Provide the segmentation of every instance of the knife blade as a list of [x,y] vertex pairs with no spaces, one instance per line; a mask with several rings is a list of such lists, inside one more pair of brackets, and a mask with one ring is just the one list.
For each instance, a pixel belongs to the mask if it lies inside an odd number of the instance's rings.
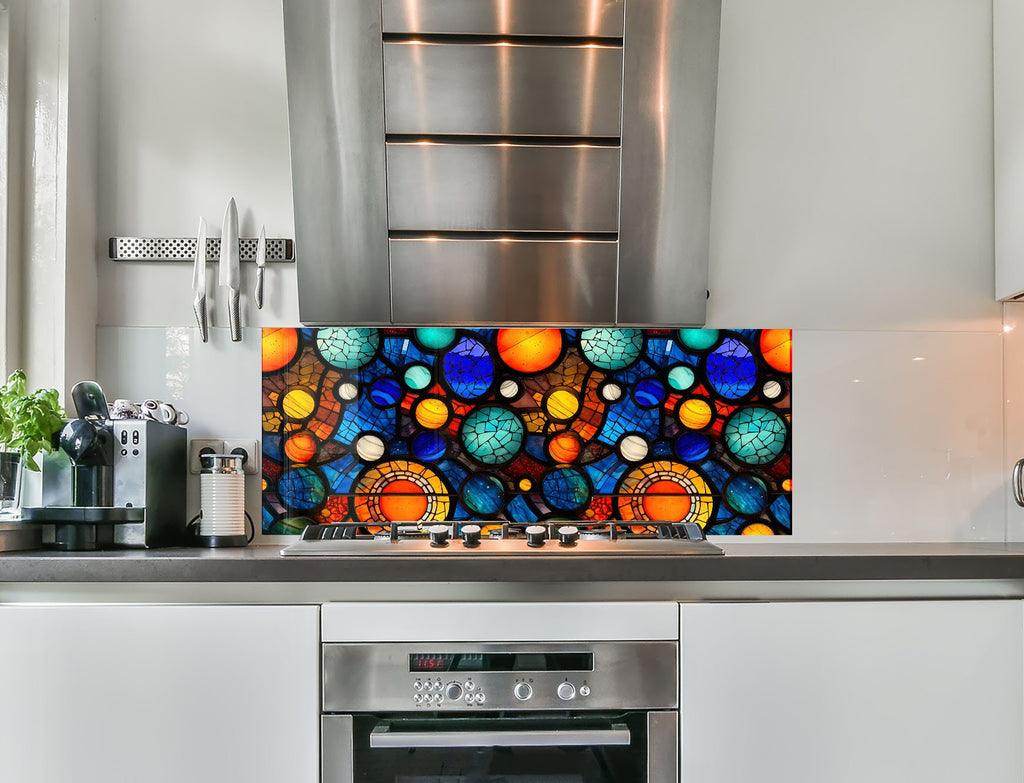
[[208,342],[208,328],[206,298],[206,245],[207,225],[204,217],[200,217],[197,239],[197,245],[194,263],[192,286],[195,293],[193,306],[202,342]]
[[262,309],[263,303],[265,266],[266,260],[266,237],[265,226],[261,226],[260,234],[258,238],[255,261],[256,265],[256,284],[254,294],[254,301],[257,309]]
[[238,230],[238,218],[235,200],[231,198],[228,203],[223,222],[219,264],[219,284],[229,289],[229,304],[228,309],[231,340],[235,342],[241,341],[239,300],[240,294],[240,256]]

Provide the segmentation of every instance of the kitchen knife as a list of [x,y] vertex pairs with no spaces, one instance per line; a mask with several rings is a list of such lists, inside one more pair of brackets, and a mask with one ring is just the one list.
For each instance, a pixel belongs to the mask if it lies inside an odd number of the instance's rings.
[[258,238],[255,261],[256,265],[256,285],[254,293],[254,301],[257,309],[262,309],[263,304],[264,284],[265,267],[266,259],[266,237],[265,226],[261,226],[260,234]]
[[240,316],[240,288],[238,218],[235,200],[231,198],[228,203],[223,223],[219,263],[219,285],[229,288],[229,302],[228,309],[231,340],[237,342],[241,340]]
[[208,341],[208,328],[206,298],[206,243],[207,227],[205,218],[200,218],[197,240],[197,246],[194,264],[192,285],[195,295],[193,305],[201,338],[204,343]]

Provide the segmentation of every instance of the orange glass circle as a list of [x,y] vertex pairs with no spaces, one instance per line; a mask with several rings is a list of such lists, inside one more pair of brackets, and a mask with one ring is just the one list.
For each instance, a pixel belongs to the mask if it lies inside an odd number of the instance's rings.
[[669,480],[658,480],[653,482],[645,489],[642,502],[645,514],[650,520],[655,521],[677,522],[683,520],[689,513],[692,503],[685,487],[676,482]]
[[525,492],[531,490],[533,486],[532,480],[528,478],[524,478],[520,480],[518,485],[520,490]]
[[762,331],[759,342],[761,352],[766,362],[775,369],[787,373],[791,372],[792,366],[792,331],[788,329],[767,329]]
[[753,523],[742,530],[741,535],[774,535],[772,529],[768,526],[762,523]]
[[682,424],[689,429],[696,430],[704,429],[711,421],[713,414],[710,406],[706,400],[699,398],[692,398],[683,402],[679,409],[679,419]]
[[581,447],[578,436],[571,432],[563,432],[552,438],[548,445],[548,453],[552,460],[559,463],[570,463],[576,460],[580,453]]
[[306,463],[315,456],[317,448],[316,440],[307,432],[302,431],[294,434],[289,437],[285,443],[284,450],[286,456],[292,463]]
[[292,419],[303,419],[309,417],[313,412],[316,406],[316,403],[311,393],[304,389],[293,389],[286,393],[282,401],[281,408],[285,416]]
[[782,490],[788,492],[792,491],[792,479],[785,479],[782,483]]
[[379,501],[380,512],[389,522],[412,521],[417,521],[423,518],[427,510],[428,500],[422,487],[409,480],[398,479],[389,483],[382,489]]
[[292,328],[267,328],[262,330],[262,372],[272,372],[280,369],[289,363],[296,354],[298,343],[297,329]]
[[449,409],[443,400],[436,398],[424,398],[416,406],[414,413],[416,419],[419,424],[425,428],[430,429],[438,429],[444,426],[450,415]]
[[575,392],[565,389],[557,389],[548,396],[545,403],[545,408],[547,413],[551,418],[562,421],[568,420],[578,413],[580,406],[580,401],[578,396]]
[[529,374],[537,373],[552,367],[560,356],[562,349],[562,334],[560,329],[499,329],[497,337],[497,347],[500,358],[512,370]]

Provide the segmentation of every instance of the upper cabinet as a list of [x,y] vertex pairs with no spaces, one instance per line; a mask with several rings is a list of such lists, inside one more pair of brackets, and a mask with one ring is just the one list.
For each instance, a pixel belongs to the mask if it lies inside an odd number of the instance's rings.
[[381,3],[344,0],[284,0],[284,17],[300,320],[307,324],[606,324],[691,326],[704,323],[721,0],[385,0]]
[[993,0],[993,88],[994,122],[995,295],[997,299],[1013,299],[1024,294],[1024,172],[1024,0]]

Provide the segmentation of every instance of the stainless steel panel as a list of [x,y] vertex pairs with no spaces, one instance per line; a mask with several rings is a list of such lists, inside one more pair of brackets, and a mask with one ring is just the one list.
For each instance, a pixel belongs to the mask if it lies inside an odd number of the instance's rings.
[[618,229],[619,150],[615,147],[482,144],[391,143],[387,145],[388,226],[393,230],[443,231],[450,230],[517,231],[614,232]]
[[623,173],[620,226],[620,290],[617,318],[620,323],[642,325],[701,325],[705,319],[712,163],[715,119],[721,0],[628,0],[625,17],[622,158]]
[[379,4],[346,0],[284,0],[284,26],[300,319],[307,324],[351,323],[376,324],[390,322],[384,146],[383,74]]
[[385,32],[402,33],[439,33],[611,37],[621,37],[623,33],[623,0],[496,0],[383,0],[383,23]]
[[647,783],[678,783],[679,779],[680,749],[679,712],[650,712],[647,716],[648,740],[647,755]]
[[321,780],[325,783],[354,783],[354,762],[353,717],[349,715],[322,715],[321,720]]
[[[677,642],[616,642],[475,644],[432,642],[421,644],[389,643],[322,644],[323,710],[340,712],[440,710],[467,713],[479,712],[482,707],[466,705],[463,700],[443,701],[426,708],[415,705],[415,681],[474,681],[474,693],[484,692],[486,710],[525,711],[549,710],[670,709],[677,708]],[[593,672],[521,671],[428,674],[409,672],[410,653],[454,653],[463,652],[498,653],[592,652],[594,656]],[[583,683],[591,688],[591,695],[564,702],[555,695],[557,685],[568,680],[578,687]],[[532,681],[533,695],[528,701],[519,701],[513,694],[514,683],[527,678]]]
[[557,324],[610,322],[614,312],[616,276],[616,246],[614,242],[586,241],[418,240],[391,240],[391,252],[394,281],[393,295],[395,322],[406,324],[445,323],[481,324],[488,323],[538,323]]
[[620,130],[622,48],[603,46],[529,46],[510,44],[444,44],[415,42],[385,43],[384,48],[385,103],[386,131],[397,134],[455,134],[619,137]]
[[446,730],[426,731],[390,731],[390,727],[385,724],[376,726],[370,734],[369,743],[370,748],[473,748],[496,747],[597,747],[617,745],[629,745],[631,741],[630,730],[623,724],[613,724],[609,729],[585,729],[573,728],[570,724],[563,728],[549,731],[537,730],[453,731]]

